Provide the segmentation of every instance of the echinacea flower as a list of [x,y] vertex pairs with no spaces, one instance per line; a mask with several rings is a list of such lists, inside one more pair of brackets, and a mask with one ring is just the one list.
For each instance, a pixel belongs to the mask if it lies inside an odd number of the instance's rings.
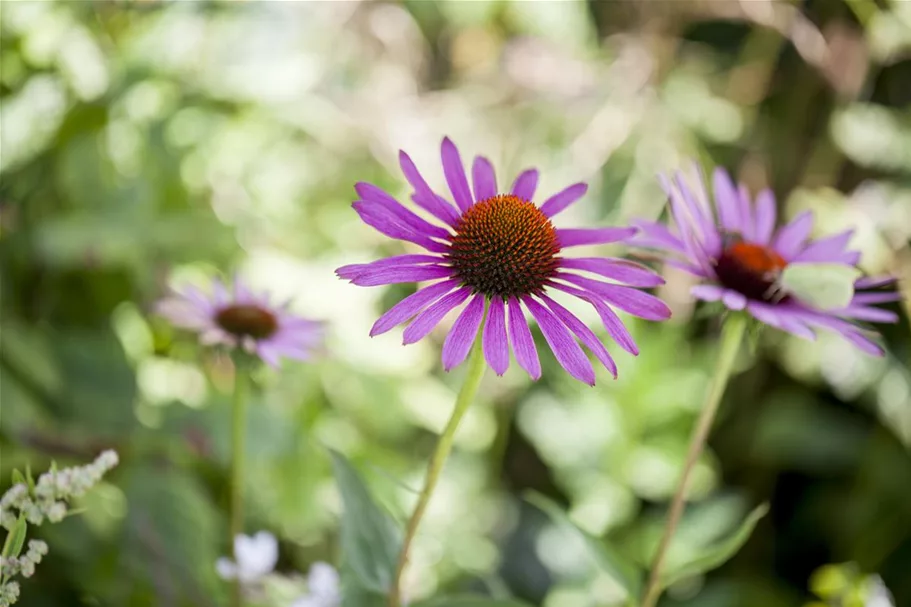
[[705,280],[691,289],[692,296],[705,301],[719,301],[732,310],[745,310],[758,321],[804,338],[813,339],[817,328],[834,331],[863,351],[875,355],[882,355],[883,351],[854,321],[897,322],[897,314],[873,306],[901,298],[891,287],[895,281],[891,278],[860,278],[854,283],[855,292],[849,304],[843,308],[824,309],[802,300],[794,293],[781,291],[778,281],[788,264],[838,264],[853,268],[859,262],[860,252],[847,250],[852,230],[816,240],[810,239],[813,223],[812,212],[805,211],[776,231],[777,208],[773,194],[767,189],[759,193],[753,203],[744,185],[736,188],[726,170],[716,169],[713,176],[714,205],[710,201],[702,174],[697,174],[696,188],[689,186],[680,172],[672,180],[662,177],[661,183],[670,200],[670,211],[673,221],[671,229],[660,223],[648,221],[635,222],[642,232],[629,244],[667,252],[666,262]]
[[271,366],[278,367],[281,357],[307,361],[313,349],[321,342],[321,322],[302,318],[289,311],[287,305],[274,305],[267,296],[254,293],[237,278],[231,288],[218,280],[213,281],[211,294],[206,294],[193,287],[187,287],[160,301],[157,305],[157,311],[176,326],[199,333],[201,342],[208,345],[218,344],[233,347],[241,347],[246,351],[257,356]]
[[242,584],[246,585],[256,583],[273,571],[278,560],[278,542],[275,536],[265,531],[261,531],[252,536],[248,536],[240,534],[234,538],[234,560],[223,557],[218,559],[216,563],[216,570],[223,579],[230,580],[236,579]]
[[[455,204],[432,190],[405,151],[399,154],[401,169],[414,190],[412,201],[435,219],[433,223],[411,211],[386,192],[366,182],[354,186],[360,199],[352,205],[363,221],[385,235],[421,246],[427,253],[400,255],[365,264],[340,267],[336,274],[361,287],[436,280],[399,302],[379,318],[370,331],[373,337],[413,318],[403,333],[405,345],[421,340],[452,310],[467,302],[447,335],[442,350],[443,367],[448,371],[463,362],[473,345],[488,306],[482,337],[482,350],[487,363],[500,376],[508,369],[510,343],[520,366],[535,380],[541,375],[541,366],[524,312],[528,309],[560,364],[574,377],[592,386],[596,380],[593,368],[578,342],[582,342],[615,377],[617,368],[606,348],[590,328],[547,294],[554,289],[580,298],[596,309],[609,335],[624,349],[636,355],[637,347],[613,308],[650,320],[665,320],[671,313],[661,300],[636,288],[661,285],[664,281],[646,267],[621,259],[590,257],[573,259],[561,256],[566,248],[615,242],[633,236],[635,228],[555,228],[550,220],[585,194],[588,186],[579,182],[547,198],[540,206],[533,203],[539,174],[534,168],[521,173],[507,192],[499,191],[491,162],[480,156],[474,159],[470,186],[457,147],[446,137],[441,150],[443,171]],[[583,271],[610,281],[583,276]]]
[[333,566],[323,562],[315,562],[311,567],[307,576],[307,585],[308,593],[294,600],[290,607],[338,607],[342,600],[339,574]]

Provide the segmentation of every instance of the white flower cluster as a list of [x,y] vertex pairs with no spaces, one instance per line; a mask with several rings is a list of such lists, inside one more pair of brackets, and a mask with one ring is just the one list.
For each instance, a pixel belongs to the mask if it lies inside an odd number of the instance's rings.
[[[68,514],[67,500],[83,495],[100,480],[105,473],[118,464],[117,452],[109,450],[104,452],[89,465],[59,470],[54,469],[40,476],[35,484],[29,477],[28,482],[17,482],[0,499],[0,525],[7,530],[8,534],[21,533],[20,539],[24,539],[27,524],[40,525],[45,521],[58,522]],[[18,600],[20,592],[19,584],[11,578],[17,575],[30,578],[35,572],[35,567],[48,552],[48,544],[39,540],[30,540],[25,554],[17,553],[23,544],[17,542],[16,553],[0,556],[0,607],[8,607]],[[25,518],[20,522],[20,515]]]
[[17,483],[0,498],[0,525],[10,531],[16,523],[17,517],[11,510],[20,510],[30,524],[39,525],[46,519],[53,523],[62,520],[67,514],[67,499],[81,496],[99,481],[104,474],[118,464],[118,457],[116,452],[109,450],[99,455],[94,462],[85,466],[50,471],[40,476],[31,495],[25,483]]
[[46,543],[40,540],[30,540],[26,554],[18,557],[4,557],[0,556],[0,570],[6,576],[13,576],[21,574],[25,578],[31,577],[34,573],[35,567],[48,552],[48,547]]

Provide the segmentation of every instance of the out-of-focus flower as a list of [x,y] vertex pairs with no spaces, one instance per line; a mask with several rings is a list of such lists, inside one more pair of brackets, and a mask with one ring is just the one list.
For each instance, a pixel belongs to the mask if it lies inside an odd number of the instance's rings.
[[158,302],[157,311],[176,326],[197,332],[202,343],[210,345],[218,344],[234,347],[239,346],[260,358],[271,366],[278,367],[281,357],[303,360],[307,360],[322,338],[322,326],[320,322],[299,317],[288,310],[288,305],[274,305],[266,295],[255,294],[237,278],[231,288],[218,280],[213,281],[211,294],[206,294],[190,286]]
[[[523,310],[528,309],[560,364],[574,377],[593,386],[596,374],[578,342],[582,342],[615,377],[618,369],[604,345],[581,320],[546,294],[555,289],[579,298],[596,308],[608,333],[624,349],[636,355],[639,350],[612,307],[649,320],[667,320],[671,311],[661,300],[636,288],[658,286],[664,281],[647,268],[622,259],[594,257],[571,259],[561,255],[568,247],[616,242],[633,236],[636,228],[555,228],[550,220],[584,195],[588,186],[578,182],[549,197],[539,206],[533,203],[539,174],[534,168],[521,173],[508,191],[499,190],[491,162],[480,156],[473,159],[471,188],[457,147],[447,138],[442,143],[442,167],[456,205],[432,191],[407,154],[400,151],[400,165],[414,191],[412,201],[437,220],[434,224],[410,211],[390,195],[372,184],[358,183],[355,187],[360,199],[352,205],[363,221],[387,236],[419,245],[429,253],[400,255],[365,264],[345,265],[336,274],[361,287],[436,280],[389,309],[371,328],[372,337],[414,318],[404,332],[404,344],[414,343],[428,334],[448,312],[468,301],[445,340],[442,352],[443,367],[448,371],[466,360],[488,308],[482,338],[483,353],[489,366],[500,376],[508,369],[510,342],[519,364],[534,380],[541,376],[541,366]],[[611,281],[596,280],[579,273],[589,273]]]
[[341,595],[339,575],[335,568],[326,563],[318,562],[312,565],[307,575],[308,594],[297,598],[290,607],[338,607],[341,603]]
[[870,587],[865,603],[865,607],[895,607],[894,599],[880,576],[874,575],[869,579]]
[[774,197],[770,190],[761,191],[752,204],[745,186],[736,187],[727,172],[716,168],[714,175],[714,205],[710,200],[701,174],[697,175],[697,187],[690,187],[679,172],[673,180],[662,178],[662,185],[669,197],[674,230],[657,222],[639,221],[640,233],[630,244],[661,250],[669,254],[667,262],[706,281],[692,288],[692,296],[707,301],[719,301],[732,310],[745,310],[759,321],[804,338],[813,339],[817,328],[835,331],[863,351],[875,355],[882,355],[883,351],[854,321],[897,322],[897,314],[873,305],[900,299],[900,295],[894,291],[892,278],[862,278],[856,281],[854,298],[843,308],[821,309],[791,293],[782,293],[778,286],[783,271],[792,263],[836,264],[854,268],[861,254],[845,249],[853,233],[849,231],[816,240],[809,239],[813,223],[812,213],[804,212],[780,229],[775,229],[777,211]]
[[237,535],[234,539],[234,560],[225,557],[219,558],[216,562],[216,570],[223,579],[229,580],[238,579],[242,585],[254,584],[273,571],[278,559],[278,543],[275,536],[265,531],[260,531],[253,536]]

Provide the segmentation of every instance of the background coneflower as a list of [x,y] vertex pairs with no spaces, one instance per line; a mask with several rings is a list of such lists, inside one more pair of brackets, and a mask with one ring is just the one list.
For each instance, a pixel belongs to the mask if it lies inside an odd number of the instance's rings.
[[[282,357],[306,360],[322,339],[322,326],[320,322],[299,317],[288,310],[288,305],[274,305],[268,296],[254,293],[237,277],[230,288],[219,280],[213,280],[210,294],[189,286],[158,302],[157,311],[176,326],[198,332],[201,344],[222,345],[233,349],[235,366],[232,426],[232,449],[230,539],[235,563],[241,563],[242,555],[237,553],[238,540],[244,546],[243,525],[243,500],[245,445],[246,407],[251,357],[258,358],[274,368],[278,367]],[[237,607],[241,604],[242,581],[240,576],[233,576],[232,604]]]

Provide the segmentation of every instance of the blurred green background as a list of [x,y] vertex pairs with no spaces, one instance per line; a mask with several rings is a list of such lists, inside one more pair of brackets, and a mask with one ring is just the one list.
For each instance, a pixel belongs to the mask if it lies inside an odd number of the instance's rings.
[[[171,329],[150,308],[168,287],[237,271],[259,288],[293,299],[299,313],[329,321],[329,339],[317,362],[261,371],[251,411],[247,530],[270,530],[281,538],[280,571],[305,571],[313,560],[336,560],[340,503],[325,448],[336,448],[356,462],[380,500],[399,520],[406,516],[435,440],[449,412],[463,370],[442,373],[438,356],[443,327],[420,344],[402,348],[398,330],[372,340],[366,335],[374,318],[414,287],[362,289],[336,279],[333,268],[403,251],[364,225],[350,208],[355,181],[373,181],[398,196],[407,193],[395,156],[404,147],[439,186],[438,142],[449,134],[467,156],[482,152],[494,162],[502,183],[530,164],[542,169],[542,194],[582,178],[592,187],[561,224],[613,224],[661,214],[664,202],[654,175],[695,160],[732,169],[753,191],[771,185],[784,217],[812,207],[820,235],[854,226],[865,272],[911,274],[911,3],[894,0],[557,2],[84,2],[5,1],[0,4],[0,277],[2,281],[0,489],[7,488],[13,466],[85,463],[104,448],[117,448],[123,463],[84,500],[85,514],[38,530],[51,552],[23,589],[22,606],[218,605],[223,592],[213,561],[226,552],[230,362]],[[641,347],[639,358],[618,353],[619,380],[602,371],[593,390],[570,379],[543,347],[544,378],[534,384],[513,365],[505,377],[486,376],[479,403],[469,412],[416,547],[408,583],[412,597],[460,589],[511,594],[548,607],[596,607],[622,603],[617,583],[594,574],[583,550],[523,498],[530,489],[564,503],[576,524],[644,563],[656,543],[714,356],[718,320],[701,316],[687,296],[691,278],[671,269],[660,293],[675,310],[669,324],[631,323]],[[677,584],[661,604],[707,607],[797,607],[811,600],[809,577],[824,564],[854,561],[861,572],[880,572],[901,607],[911,601],[911,336],[906,313],[899,325],[882,327],[888,356],[873,360],[827,334],[813,344],[767,331],[752,354],[744,354],[693,484],[693,501],[676,547],[678,558],[729,532],[753,506],[768,499],[772,508],[738,556],[708,576]]]

